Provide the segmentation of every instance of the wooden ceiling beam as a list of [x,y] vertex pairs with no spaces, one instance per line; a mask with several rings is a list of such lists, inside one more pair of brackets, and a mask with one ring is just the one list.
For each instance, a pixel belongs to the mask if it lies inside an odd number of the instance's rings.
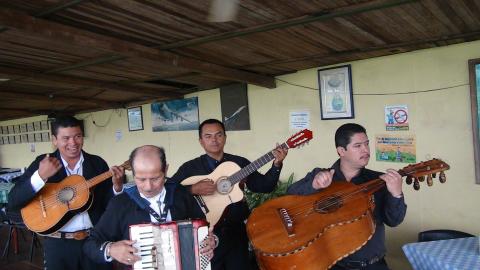
[[[55,82],[60,82],[77,86],[80,86],[96,88],[104,88],[108,90],[114,91],[131,93],[133,92],[142,94],[150,97],[175,98],[181,97],[181,95],[175,92],[169,90],[155,89],[120,83],[100,81],[91,79],[75,77],[75,76],[55,74],[46,74],[30,70],[10,68],[0,66],[0,74],[15,76],[15,78],[19,76]],[[21,80],[21,77],[14,80]],[[9,84],[9,81],[5,82]]]
[[418,0],[372,0],[374,1],[365,2],[327,10],[313,14],[303,16],[272,23],[251,27],[229,32],[192,39],[155,47],[163,50],[174,49],[196,45],[243,36],[251,34],[265,32],[300,25],[321,21],[332,19],[338,17],[342,17],[371,11],[381,9],[388,8],[420,1]]
[[21,12],[5,8],[0,9],[0,27],[6,27],[16,29],[30,35],[37,36],[64,43],[69,43],[76,46],[87,46],[102,49],[124,56],[148,59],[167,65],[214,75],[228,80],[248,83],[269,88],[275,88],[275,79],[272,77],[227,67],[183,56],[153,48],[148,47],[116,38],[109,37],[91,32],[33,17]]
[[37,94],[21,93],[17,90],[13,88],[8,88],[0,87],[0,94],[3,99],[18,100],[31,100],[43,102],[45,103],[50,102],[53,104],[64,105],[74,105],[79,104],[90,106],[98,106],[112,108],[119,108],[124,107],[118,103],[95,99],[86,99],[70,97],[66,97],[54,95],[49,96]]

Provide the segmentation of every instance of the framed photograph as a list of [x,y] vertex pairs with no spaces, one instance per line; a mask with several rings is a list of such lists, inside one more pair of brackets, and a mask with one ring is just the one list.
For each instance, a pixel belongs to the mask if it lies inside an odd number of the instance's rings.
[[8,135],[8,127],[7,126],[3,126],[1,127],[2,131],[3,136],[4,135]]
[[468,61],[469,69],[470,92],[471,100],[471,109],[472,121],[473,139],[475,167],[475,175],[476,183],[480,184],[480,134],[479,130],[480,126],[480,112],[479,108],[480,100],[480,58],[472,59]]
[[41,133],[34,133],[34,138],[35,142],[42,142],[42,138]]
[[247,84],[243,83],[237,83],[220,87],[221,108],[222,114],[222,120],[227,131],[238,130],[250,130],[249,113],[247,90]]
[[3,137],[0,137],[0,145],[1,145],[5,144],[3,142]]
[[14,125],[14,132],[15,134],[19,134],[20,132],[20,125]]
[[19,135],[15,135],[15,141],[17,144],[21,144],[22,143],[21,138],[21,136]]
[[41,121],[35,121],[36,122],[33,122],[35,132],[36,131],[40,131],[41,129]]
[[27,131],[27,124],[25,123],[21,124],[20,125],[20,132],[22,133],[26,133]]
[[28,135],[27,134],[23,134],[19,136],[21,136],[21,142],[23,143],[27,143],[28,141]]
[[48,120],[45,120],[41,121],[41,130],[47,130],[49,129]]
[[27,134],[28,136],[28,142],[31,143],[35,142],[35,138],[34,133],[29,133]]
[[15,126],[11,125],[9,126],[8,127],[8,133],[9,135],[14,134],[14,127]]
[[50,141],[50,136],[49,132],[42,132],[41,135],[42,142],[46,142]]
[[351,65],[342,66],[318,70],[319,92],[321,108],[321,120],[344,119],[350,119],[354,118],[354,110],[351,75]]
[[34,126],[33,122],[29,122],[28,124],[27,122],[27,132],[33,132],[34,130]]
[[135,131],[142,130],[144,129],[143,125],[143,121],[142,108],[141,106],[137,107],[129,108],[127,109],[128,121],[128,125],[129,131]]
[[152,120],[152,132],[171,131],[175,131],[194,130],[198,129],[199,124],[198,97],[192,97],[190,98],[173,100],[160,102],[151,104]]
[[8,135],[9,144],[15,144],[15,136],[11,135],[9,137]]
[[9,143],[9,141],[8,136],[4,136],[3,139],[3,143],[4,145],[8,145]]

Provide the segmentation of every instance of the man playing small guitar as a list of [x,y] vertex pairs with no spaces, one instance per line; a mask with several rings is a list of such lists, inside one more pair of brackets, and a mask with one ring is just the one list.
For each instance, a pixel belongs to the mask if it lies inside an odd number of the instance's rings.
[[[9,193],[9,208],[13,210],[19,210],[35,198],[36,194],[42,190],[47,183],[58,183],[68,176],[73,175],[81,175],[89,179],[109,170],[108,165],[101,157],[89,154],[83,151],[83,134],[81,128],[81,123],[78,119],[68,116],[57,118],[51,125],[53,143],[57,149],[55,152],[37,157],[28,168]],[[45,262],[45,268],[49,270],[78,269],[87,270],[92,269],[110,269],[112,265],[100,265],[94,263],[81,254],[84,240],[88,235],[90,229],[99,219],[106,207],[110,198],[123,191],[123,185],[124,171],[122,167],[111,167],[112,181],[105,181],[98,185],[92,190],[93,202],[87,211],[76,214],[57,231],[48,235],[44,238]],[[51,209],[53,205],[45,205],[46,209]],[[74,194],[80,190],[73,190]]]
[[353,269],[384,270],[389,269],[384,259],[386,253],[385,240],[385,224],[392,227],[400,224],[404,219],[406,212],[406,207],[403,196],[402,189],[402,177],[397,171],[390,169],[385,173],[376,172],[365,168],[369,162],[370,156],[369,142],[365,128],[357,124],[350,123],[343,125],[337,129],[335,136],[335,141],[337,152],[340,157],[338,161],[333,164],[332,169],[328,170],[324,170],[317,168],[307,174],[304,179],[300,180],[289,187],[288,194],[294,194],[305,195],[314,193],[331,185],[333,181],[346,181],[358,185],[379,178],[385,181],[386,185],[374,193],[375,204],[374,215],[376,227],[372,237],[365,245],[339,262],[331,268],[336,270]]
[[[249,210],[246,201],[242,200],[231,204],[225,209],[223,216],[215,226],[214,232],[220,239],[218,248],[216,249],[212,262],[212,269],[224,269],[229,270],[233,269],[246,270],[250,269],[248,258],[248,240],[244,221],[248,218]],[[225,129],[223,123],[215,119],[208,119],[201,123],[199,127],[199,143],[207,153],[183,164],[169,181],[174,181],[179,183],[189,177],[199,175],[207,175],[216,169],[221,163],[229,161],[236,163],[240,167],[244,167],[250,164],[248,160],[239,156],[224,153],[224,146],[226,142],[226,138]],[[273,191],[277,184],[284,159],[286,157],[288,150],[282,147],[278,147],[272,151],[274,158],[273,165],[267,173],[263,175],[255,171],[250,174],[246,179],[245,184],[251,191],[267,193]],[[210,179],[206,179],[190,186],[190,192],[194,195],[212,195],[217,189],[217,185]],[[203,209],[205,213],[209,209]]]

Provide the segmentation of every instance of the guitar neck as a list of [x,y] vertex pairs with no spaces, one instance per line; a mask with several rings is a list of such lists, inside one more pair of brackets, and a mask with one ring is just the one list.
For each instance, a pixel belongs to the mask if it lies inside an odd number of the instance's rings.
[[[239,171],[229,177],[230,181],[232,185],[237,183],[244,179],[252,173],[256,171],[267,163],[274,159],[275,158],[272,152],[274,150],[272,150],[243,168]],[[284,142],[280,147],[287,149],[288,145]]]
[[111,171],[107,171],[97,176],[92,178],[87,181],[86,181],[88,188],[90,188],[100,183],[113,176],[112,172]]

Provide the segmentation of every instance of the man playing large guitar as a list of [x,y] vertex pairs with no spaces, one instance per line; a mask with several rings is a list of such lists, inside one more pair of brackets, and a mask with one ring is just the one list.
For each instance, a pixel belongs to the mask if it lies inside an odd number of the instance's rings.
[[334,181],[346,181],[358,185],[379,178],[385,181],[386,186],[374,193],[375,205],[374,215],[376,226],[375,231],[371,239],[357,251],[340,261],[330,269],[336,270],[353,269],[384,270],[389,269],[384,258],[386,253],[385,240],[385,224],[392,227],[400,224],[404,219],[406,212],[406,207],[403,196],[402,189],[402,180],[401,176],[397,171],[390,169],[385,173],[373,171],[365,168],[369,162],[370,156],[369,142],[365,128],[357,124],[350,123],[345,124],[338,128],[335,134],[335,141],[337,152],[340,158],[333,165],[330,170],[324,170],[316,168],[300,180],[289,187],[288,194],[294,194],[305,195],[314,193],[329,186]]
[[[9,208],[13,210],[19,210],[35,198],[36,194],[44,188],[46,183],[58,183],[68,176],[73,175],[81,175],[88,179],[92,178],[109,170],[108,164],[100,157],[83,152],[83,134],[81,128],[81,123],[78,119],[68,116],[57,118],[51,125],[53,143],[57,149],[55,152],[37,157],[28,168],[9,193]],[[95,264],[82,254],[82,248],[84,240],[88,235],[90,228],[95,225],[106,208],[108,202],[114,195],[123,192],[124,168],[113,166],[111,170],[113,176],[111,181],[104,181],[92,189],[93,202],[87,211],[72,215],[71,219],[66,221],[64,225],[57,231],[48,235],[44,238],[45,262],[45,268],[49,270],[80,269],[84,270],[97,269],[110,269],[112,265],[105,265]]]
[[[215,249],[215,253],[212,262],[212,270],[223,269],[229,270],[233,269],[246,270],[250,269],[248,257],[248,240],[244,221],[248,218],[249,210],[246,201],[242,200],[238,202],[230,204],[225,210],[223,216],[215,226],[214,232],[220,239],[218,248]],[[199,127],[199,141],[206,153],[199,157],[184,163],[170,180],[179,183],[189,177],[199,175],[206,175],[212,172],[217,166],[226,161],[231,161],[237,164],[242,168],[251,163],[245,158],[238,156],[224,153],[224,146],[226,142],[226,135],[223,123],[215,119],[208,119],[201,123]],[[263,175],[255,171],[246,178],[245,185],[252,191],[265,193],[273,191],[277,184],[282,166],[282,163],[287,154],[288,150],[278,146],[272,153],[274,157],[274,161],[272,166],[267,173]],[[190,186],[190,192],[194,195],[212,195],[218,188],[211,179],[206,179]],[[205,213],[209,209],[203,209]]]

